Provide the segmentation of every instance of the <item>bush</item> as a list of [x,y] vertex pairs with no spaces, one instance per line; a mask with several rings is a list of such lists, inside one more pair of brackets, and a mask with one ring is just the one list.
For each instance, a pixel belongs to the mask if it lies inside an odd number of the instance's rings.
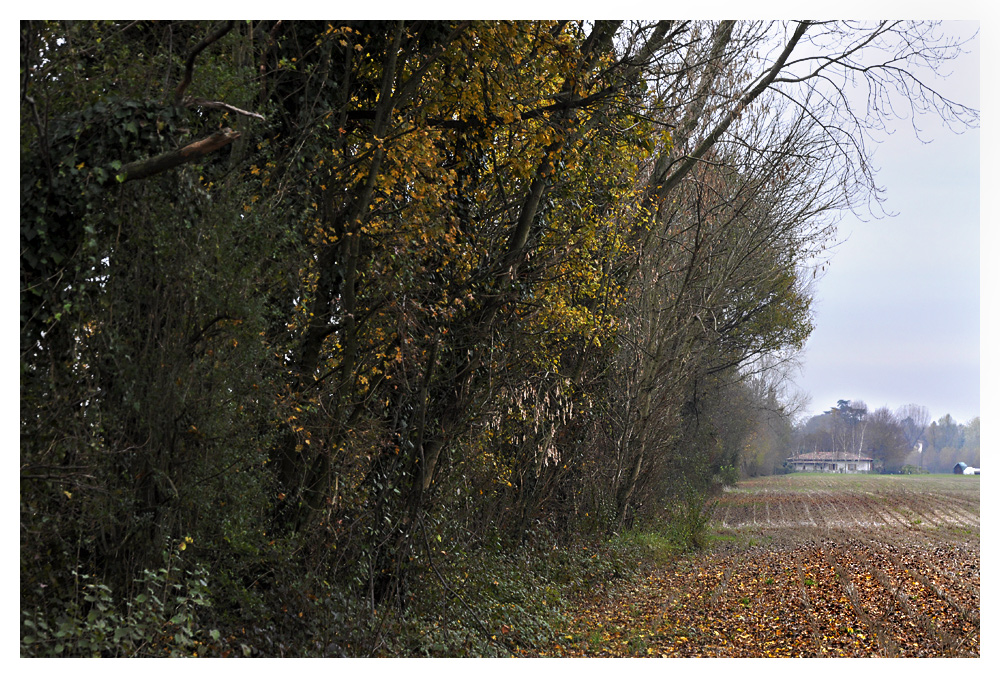
[[705,548],[708,542],[708,527],[714,508],[714,503],[708,493],[695,489],[690,489],[680,499],[676,501],[668,512],[668,519],[666,525],[666,534],[680,551],[693,551]]
[[206,569],[198,565],[188,572],[181,571],[177,556],[168,552],[164,556],[164,567],[154,570],[145,569],[135,583],[140,592],[120,609],[112,589],[88,575],[72,570],[78,586],[69,598],[61,602],[42,599],[34,609],[22,610],[21,657],[96,657],[195,656],[208,650],[220,639],[219,631],[200,629],[197,616],[199,609],[210,605]]

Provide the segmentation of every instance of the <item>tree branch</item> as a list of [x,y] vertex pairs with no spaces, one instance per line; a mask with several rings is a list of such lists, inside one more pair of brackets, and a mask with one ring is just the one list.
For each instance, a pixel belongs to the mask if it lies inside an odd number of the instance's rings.
[[[809,21],[801,21],[785,46],[783,51],[766,75],[762,77],[754,88],[743,96],[716,127],[705,138],[691,154],[679,159],[680,167],[664,179],[656,190],[656,195],[660,198],[665,197],[684,177],[687,173],[706,152],[712,148],[740,112],[752,102],[772,84],[784,67],[791,53],[810,25]],[[667,170],[677,161],[668,164]]]
[[191,52],[186,60],[184,77],[175,91],[175,105],[180,105],[182,101],[184,92],[191,82],[192,78],[194,62],[199,53],[210,45],[220,39],[233,28],[234,21],[227,21],[221,27],[198,44]]
[[201,98],[193,98],[189,96],[183,99],[183,105],[186,107],[201,107],[209,109],[220,109],[235,114],[243,116],[256,118],[262,121],[266,121],[264,116],[258,113],[244,110],[220,101],[212,101]]
[[182,148],[172,151],[144,160],[133,162],[123,166],[118,177],[121,183],[143,179],[204,157],[224,147],[239,138],[241,134],[226,127],[206,138],[188,145]]

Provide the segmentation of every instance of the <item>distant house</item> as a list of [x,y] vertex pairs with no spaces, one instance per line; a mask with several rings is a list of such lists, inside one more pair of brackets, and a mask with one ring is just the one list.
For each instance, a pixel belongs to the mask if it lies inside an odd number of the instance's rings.
[[969,467],[963,462],[958,462],[953,469],[954,474],[964,474],[966,469]]
[[965,468],[963,472],[964,475],[980,475],[980,468],[970,467]]
[[786,462],[793,471],[840,473],[848,473],[871,472],[873,468],[873,459],[865,457],[841,452],[812,452],[791,457]]

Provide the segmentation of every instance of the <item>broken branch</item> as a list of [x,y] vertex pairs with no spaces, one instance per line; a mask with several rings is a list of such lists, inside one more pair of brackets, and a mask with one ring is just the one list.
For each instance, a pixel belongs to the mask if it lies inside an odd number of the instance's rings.
[[212,153],[235,141],[241,134],[230,129],[225,128],[204,139],[190,144],[182,148],[172,151],[144,160],[133,162],[123,166],[117,179],[122,182],[143,179],[203,157]]
[[220,109],[235,114],[259,119],[264,122],[266,117],[257,113],[241,109],[220,101],[212,101],[201,98],[186,97],[183,101],[184,106],[189,107],[201,107],[209,109]]

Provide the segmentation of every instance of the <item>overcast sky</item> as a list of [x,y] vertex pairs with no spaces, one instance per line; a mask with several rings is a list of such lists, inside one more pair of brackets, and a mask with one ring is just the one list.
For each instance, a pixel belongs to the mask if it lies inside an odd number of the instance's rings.
[[[921,121],[928,144],[919,142],[907,121],[897,122],[895,133],[885,138],[874,155],[878,184],[886,189],[885,209],[896,216],[862,221],[849,215],[839,223],[839,238],[844,242],[833,252],[828,270],[815,287],[815,328],[803,354],[803,368],[795,381],[801,391],[811,395],[807,416],[824,411],[841,399],[864,400],[871,411],[884,405],[892,409],[911,403],[927,407],[933,420],[949,412],[958,423],[980,416],[980,284],[979,129],[955,135],[928,116]],[[979,39],[968,47],[973,51],[952,63],[948,80],[933,82],[942,93],[966,105],[980,108]],[[953,22],[948,29],[965,38],[975,33],[979,22]]]

